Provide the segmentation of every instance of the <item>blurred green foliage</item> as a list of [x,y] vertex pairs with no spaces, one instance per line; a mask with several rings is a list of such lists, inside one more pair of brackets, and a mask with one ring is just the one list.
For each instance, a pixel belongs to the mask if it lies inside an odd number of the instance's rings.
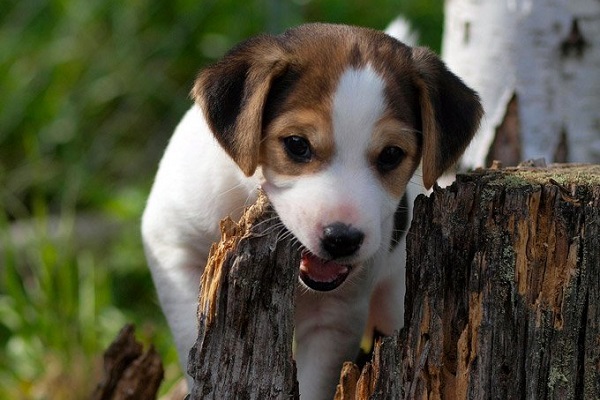
[[[247,0],[175,0],[171,1],[145,0],[0,0],[0,398],[83,398],[90,391],[99,371],[100,353],[126,321],[136,322],[142,340],[157,345],[167,365],[167,380],[178,376],[173,346],[158,307],[139,238],[138,223],[159,157],[176,123],[190,104],[188,93],[198,69],[217,58],[238,41],[262,31],[277,33],[288,27],[307,21],[323,21],[363,25],[382,29],[401,12],[413,21],[424,44],[438,50],[442,23],[442,2],[435,0],[324,0]],[[117,224],[118,229],[89,245],[83,243],[76,226],[89,213]],[[25,221],[34,231],[26,244],[16,242],[13,232],[16,224]],[[49,225],[57,221],[59,235],[49,234]]]

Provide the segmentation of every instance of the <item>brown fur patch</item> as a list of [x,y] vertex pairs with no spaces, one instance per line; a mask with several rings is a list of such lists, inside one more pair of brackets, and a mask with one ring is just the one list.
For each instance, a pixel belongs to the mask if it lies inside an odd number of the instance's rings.
[[[269,126],[261,146],[260,163],[278,174],[286,176],[295,176],[317,172],[329,163],[334,154],[334,142],[330,117],[324,110],[302,109],[285,113],[273,121]],[[305,163],[295,162],[288,156],[283,143],[283,139],[290,136],[299,136],[305,138],[310,144],[313,155],[312,161]]]
[[[200,74],[193,91],[194,98],[201,107],[212,130],[222,146],[247,175],[251,175],[260,162],[280,173],[290,175],[315,172],[328,162],[334,151],[331,136],[331,98],[343,72],[350,68],[360,69],[370,65],[385,82],[385,96],[390,117],[412,130],[422,131],[422,138],[415,142],[423,147],[424,181],[428,188],[460,155],[478,127],[481,110],[477,95],[446,69],[442,62],[432,53],[424,49],[412,49],[379,31],[352,26],[325,24],[307,24],[292,29],[278,36],[263,35],[240,44],[214,66],[207,69]],[[315,149],[315,162],[291,165],[280,142],[283,137],[291,134],[308,137]],[[386,185],[394,194],[412,171],[408,163],[401,175],[406,178],[386,178]],[[300,117],[291,114],[302,114],[316,118],[309,123]],[[298,132],[287,134],[287,130]]]
[[446,169],[456,162],[478,129],[483,110],[477,94],[463,83],[460,78],[450,72],[442,61],[432,52],[423,48],[414,48],[412,52],[414,68],[418,75],[415,82],[419,89],[423,129],[423,179],[426,187],[430,188]]
[[[386,135],[401,137],[392,143],[402,142],[399,146],[417,158],[413,167],[413,160],[402,164],[404,178],[398,178],[396,173],[391,173],[384,179],[390,191],[399,197],[404,189],[402,182],[406,183],[418,162],[420,141],[415,138],[415,134],[409,134],[413,139],[409,144],[402,141],[406,133],[400,130],[415,130],[420,128],[417,92],[412,82],[414,75],[410,67],[410,48],[378,31],[355,27],[316,24],[297,28],[282,37],[289,40],[288,46],[293,49],[288,69],[281,78],[273,83],[272,92],[266,104],[266,114],[259,163],[286,177],[318,172],[328,164],[335,152],[332,123],[332,98],[342,74],[350,68],[361,69],[370,65],[385,82],[385,94],[388,111],[386,119],[381,124],[381,131],[395,133]],[[297,163],[288,158],[281,139],[292,135],[302,136],[310,141],[315,158],[309,163]],[[366,157],[371,157],[370,150]]]
[[371,164],[376,168],[377,159],[384,148],[391,146],[396,146],[402,149],[406,155],[399,166],[395,169],[386,173],[378,175],[385,189],[395,197],[400,198],[404,193],[406,185],[417,167],[421,156],[420,141],[416,131],[405,124],[392,117],[384,117],[376,126],[372,136],[371,144],[368,150],[368,157]]
[[203,70],[199,75],[192,90],[191,95],[200,106],[211,130],[221,145],[246,175],[251,176],[257,168],[264,107],[273,79],[283,72],[288,64],[284,50],[276,38],[266,35],[260,35],[238,45],[216,64]]
[[442,168],[438,167],[440,157],[439,152],[440,145],[439,140],[441,140],[437,123],[434,106],[428,93],[427,85],[423,82],[419,82],[419,89],[421,93],[420,102],[422,117],[422,128],[424,145],[422,151],[423,163],[422,161],[423,181],[426,188],[431,188],[436,181],[443,172]]

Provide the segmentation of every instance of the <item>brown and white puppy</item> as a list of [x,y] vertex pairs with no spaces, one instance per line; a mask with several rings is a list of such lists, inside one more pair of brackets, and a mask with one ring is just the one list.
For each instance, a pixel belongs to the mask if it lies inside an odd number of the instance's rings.
[[368,327],[390,335],[403,324],[404,270],[404,240],[393,225],[407,209],[402,196],[420,162],[424,186],[429,189],[444,170],[455,162],[476,131],[482,112],[478,96],[453,75],[433,53],[423,48],[411,48],[379,31],[341,25],[309,24],[292,29],[278,36],[262,35],[239,44],[220,61],[199,74],[192,93],[196,103],[178,126],[163,158],[143,218],[143,236],[148,260],[163,308],[176,340],[183,367],[196,336],[196,312],[199,281],[211,243],[219,239],[218,221],[227,215],[238,217],[244,206],[254,201],[258,187],[264,189],[286,228],[300,241],[303,250],[296,313],[296,356],[301,397],[308,400],[332,398],[342,361],[355,359],[362,334]]

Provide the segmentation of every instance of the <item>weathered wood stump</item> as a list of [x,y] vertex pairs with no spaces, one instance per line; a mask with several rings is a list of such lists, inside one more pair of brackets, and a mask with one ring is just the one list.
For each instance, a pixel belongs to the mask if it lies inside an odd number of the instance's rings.
[[92,395],[93,400],[142,400],[155,399],[164,374],[160,357],[152,346],[144,353],[142,344],[136,341],[134,333],[135,331],[133,325],[128,325],[123,328],[104,354],[104,375],[101,382],[97,386]]
[[195,379],[191,399],[283,399],[298,398],[298,388],[295,363],[292,355],[294,299],[300,255],[297,247],[269,205],[265,197],[261,196],[256,204],[247,210],[239,223],[235,223],[229,219],[222,221],[222,241],[213,247],[202,280],[199,304],[199,335],[196,343],[190,354],[188,373]]
[[500,170],[485,170],[459,176],[456,183],[446,189],[436,189],[431,196],[418,198],[408,239],[407,286],[405,329],[399,337],[384,340],[373,363],[376,379],[372,391],[358,398],[461,399],[600,399],[600,166],[554,166],[550,168],[515,168]]
[[[600,166],[568,166],[543,168],[518,168],[478,171],[463,175],[448,189],[435,189],[431,196],[417,198],[412,226],[408,234],[407,285],[405,327],[398,336],[384,339],[375,349],[374,359],[360,372],[350,364],[345,366],[335,399],[490,399],[600,399]],[[215,248],[203,279],[199,310],[200,334],[190,359],[190,373],[196,379],[191,398],[298,398],[291,344],[293,328],[293,300],[297,279],[298,254],[272,211],[262,204],[238,225],[230,221],[223,224],[223,241]]]

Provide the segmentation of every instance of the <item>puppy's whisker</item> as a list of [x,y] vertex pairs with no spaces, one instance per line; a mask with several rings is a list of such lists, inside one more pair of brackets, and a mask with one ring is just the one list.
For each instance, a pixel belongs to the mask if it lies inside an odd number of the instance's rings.
[[286,240],[291,236],[293,237],[292,241],[297,240],[289,230],[286,229],[288,228],[283,227],[282,232],[281,230],[280,235],[277,239],[278,241],[282,241]]
[[264,227],[264,224],[272,222],[272,221],[277,219],[277,215],[266,220],[260,222],[259,224],[255,225],[253,229],[255,234],[263,236],[270,234],[275,231],[282,229],[285,229],[285,226],[280,222],[278,222],[271,226],[268,226],[261,230],[261,226]]
[[259,143],[262,145],[268,138],[269,137],[266,136],[262,137]]
[[279,225],[277,232],[276,241],[279,242],[282,240],[282,237],[287,237],[287,229],[282,223],[280,227]]
[[216,197],[220,197],[227,196],[232,192],[238,189],[239,188],[244,186],[243,183],[239,183],[239,184],[233,186],[228,188],[228,189],[221,192],[216,195]]
[[285,226],[282,226],[280,230],[278,232],[276,240],[279,242],[284,240],[291,235],[290,234],[290,233]]
[[[273,215],[265,219],[254,225],[254,227],[255,229],[260,227],[265,224],[270,223],[274,220],[277,219],[277,215]],[[278,226],[283,223],[279,222],[274,225],[276,226]]]
[[[425,188],[422,182],[422,177],[415,174],[409,180],[410,183],[424,189]],[[417,178],[419,179],[416,179]]]

